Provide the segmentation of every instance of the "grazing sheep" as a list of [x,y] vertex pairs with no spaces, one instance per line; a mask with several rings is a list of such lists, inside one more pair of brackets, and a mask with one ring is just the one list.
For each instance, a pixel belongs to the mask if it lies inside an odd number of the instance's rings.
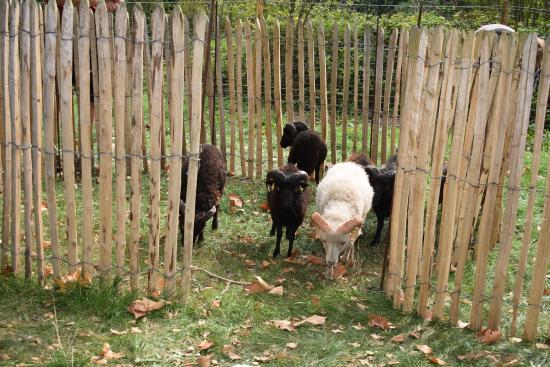
[[[195,214],[193,242],[202,242],[204,238],[203,233],[206,222],[213,217],[212,228],[214,230],[218,228],[218,215],[221,197],[223,193],[226,180],[226,169],[223,157],[221,153],[217,147],[207,144],[203,144],[199,155],[200,161],[197,180],[197,187],[195,207]],[[180,229],[183,237],[184,230],[185,212],[185,204],[187,189],[187,176],[189,164],[189,159],[185,158],[182,164],[182,172],[179,213],[180,215]]]
[[326,175],[317,188],[316,204],[317,210],[312,217],[312,223],[319,231],[319,236],[325,249],[327,264],[332,268],[338,261],[340,255],[343,251],[347,251],[347,258],[353,256],[354,242],[361,233],[361,228],[366,216],[372,205],[374,193],[363,167],[353,162],[344,162],[336,164],[328,170]]
[[276,246],[272,257],[277,257],[280,253],[280,245],[282,234],[282,226],[286,227],[286,237],[289,242],[287,257],[291,256],[296,231],[303,221],[306,212],[309,199],[308,181],[308,176],[306,172],[300,170],[293,164],[287,164],[279,169],[275,169],[268,172],[266,177],[267,195],[267,200],[271,213],[272,222],[273,220],[270,236],[277,234],[276,241]]
[[283,149],[291,146],[296,136],[300,133],[309,129],[308,125],[302,122],[296,121],[298,122],[287,123],[283,130],[283,135],[281,138],[280,145]]

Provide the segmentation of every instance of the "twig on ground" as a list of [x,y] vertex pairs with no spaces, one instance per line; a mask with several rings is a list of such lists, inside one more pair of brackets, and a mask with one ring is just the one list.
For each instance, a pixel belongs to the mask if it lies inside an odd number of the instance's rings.
[[228,291],[231,284],[232,283],[228,282],[227,281],[225,289],[221,292],[218,298],[221,298],[225,292],[226,293]]
[[59,347],[63,354],[66,359],[67,357],[62,344],[59,332],[57,315],[55,299],[52,293],[50,291],[50,295],[52,299],[53,305],[53,311],[54,317],[53,324],[56,334],[57,340]]
[[212,277],[222,280],[229,283],[230,284],[249,285],[252,283],[248,282],[234,280],[227,278],[221,276],[213,273],[203,268],[193,266],[192,265],[191,270],[196,271],[200,271],[204,272]]

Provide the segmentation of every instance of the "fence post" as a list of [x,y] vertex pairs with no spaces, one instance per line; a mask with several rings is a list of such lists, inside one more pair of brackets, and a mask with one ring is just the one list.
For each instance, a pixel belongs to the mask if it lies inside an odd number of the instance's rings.
[[[235,124],[236,116],[235,93],[235,72],[233,50],[233,35],[230,22],[229,17],[226,17],[225,22],[225,30],[227,46],[227,70],[229,87],[229,91],[228,89],[230,104],[230,147],[229,172],[235,173],[235,165],[236,133]],[[188,80],[187,84],[190,84]]]
[[353,30],[354,46],[353,44],[354,54],[354,84],[353,99],[354,117],[353,140],[352,151],[355,152],[357,151],[358,136],[358,132],[359,106],[359,41],[358,34],[357,25],[354,25]]
[[367,27],[364,32],[363,55],[364,59],[363,62],[363,84],[362,88],[363,92],[362,109],[362,145],[361,150],[363,154],[367,154],[368,148],[368,120],[369,104],[370,82],[370,44],[371,36],[370,29]]
[[143,66],[144,44],[144,29],[145,17],[141,6],[138,2],[133,9],[134,43],[133,48],[134,54],[132,58],[132,87],[131,130],[131,170],[130,211],[130,283],[132,291],[139,289],[139,256],[140,232],[141,176],[140,167],[141,163],[143,116],[142,112],[143,106],[143,85],[144,71]]
[[[398,29],[394,28],[391,35],[387,56],[386,77],[384,96],[383,119],[382,131],[381,162],[385,163],[387,159],[387,154],[388,150],[387,147],[388,123],[390,116],[390,108],[391,90],[393,78],[393,71],[395,60],[395,54],[398,36]],[[395,127],[392,121],[392,125],[391,136],[395,142]]]
[[220,19],[219,16],[216,20],[217,24],[216,29],[216,42],[217,46],[216,57],[215,61],[216,65],[216,83],[217,94],[219,109],[219,124],[220,146],[220,150],[224,158],[224,161],[227,162],[227,148],[226,133],[225,110],[222,80],[222,76],[221,45]]
[[287,117],[286,118],[287,123],[293,122],[294,118],[293,91],[293,52],[294,44],[293,46],[294,38],[294,23],[292,18],[289,18],[286,28],[285,33],[285,70],[284,68],[285,76],[285,89],[286,101],[285,101]]
[[[271,65],[269,44],[270,45],[267,25],[265,20],[262,16],[260,19],[260,24],[262,31],[262,36],[263,40],[262,45],[262,50],[264,66],[264,82],[265,104],[265,112],[266,120],[265,127],[267,144],[266,149],[267,147],[268,170],[273,170],[273,153],[272,130],[271,105],[272,103]],[[279,145],[277,141],[276,145]]]
[[308,85],[310,98],[309,115],[309,125],[312,130],[315,130],[316,122],[316,87],[315,64],[315,58],[313,26],[309,20],[306,25],[306,33],[308,45],[308,78],[309,80]]
[[278,20],[276,20],[274,25],[273,34],[273,43],[274,87],[274,106],[276,119],[277,157],[278,166],[282,166],[284,164],[283,157],[283,150],[279,143],[282,136],[282,105],[281,82],[280,59],[280,25]]
[[347,133],[348,117],[349,101],[350,67],[350,27],[347,23],[345,27],[344,40],[344,66],[343,85],[342,128],[342,141],[341,145],[342,155],[342,161],[346,160],[347,156]]
[[262,47],[262,29],[258,18],[255,19],[255,32],[254,55],[255,62],[254,65],[254,77],[255,91],[254,95],[256,100],[254,104],[255,110],[255,122],[256,144],[256,179],[262,179],[262,163],[263,165],[262,150],[263,145],[262,138]]
[[171,18],[172,52],[165,57],[171,59],[170,65],[171,69],[170,76],[171,93],[169,97],[169,111],[173,129],[170,133],[171,137],[171,155],[168,188],[168,212],[165,245],[164,260],[165,264],[164,271],[165,283],[164,292],[168,297],[172,297],[174,293],[177,258],[177,242],[178,232],[182,161],[181,157],[183,148],[182,139],[175,138],[183,135],[183,92],[185,88],[185,53],[190,52],[186,43],[184,30],[187,20],[183,15],[179,6],[175,6],[172,12]]
[[325,33],[323,25],[321,24],[318,30],[319,59],[320,77],[320,91],[321,121],[321,134],[323,141],[327,142],[327,125],[328,109],[327,87],[326,64],[325,39]]
[[336,115],[337,95],[338,73],[338,65],[339,43],[339,39],[338,26],[336,22],[333,26],[333,39],[332,48],[331,71],[331,97],[330,120],[330,140],[331,160],[332,164],[335,164],[337,159],[336,144]]
[[247,77],[247,95],[248,107],[247,105],[248,113],[248,163],[247,178],[253,178],[254,168],[254,146],[255,138],[254,140],[255,128],[255,102],[254,65],[254,56],[252,46],[252,38],[250,25],[247,21],[244,26],[244,30],[246,47]]
[[202,84],[201,79],[203,64],[203,60],[205,29],[207,18],[202,10],[195,18],[195,26],[193,38],[194,42],[193,53],[192,91],[191,95],[192,101],[193,111],[190,130],[191,134],[190,145],[190,159],[188,173],[187,192],[186,196],[184,242],[182,285],[182,301],[186,302],[189,296],[191,281],[191,268],[193,241],[193,232],[195,212],[195,201],[199,160],[200,115],[201,105]]
[[298,79],[299,101],[299,109],[298,107],[300,121],[305,122],[305,97],[304,84],[305,80],[304,59],[304,28],[303,21],[299,19],[297,28],[298,36],[297,46],[298,56],[298,62],[297,66],[298,72]]
[[384,49],[384,29],[380,26],[377,31],[376,53],[375,86],[374,104],[373,108],[372,117],[371,142],[370,156],[374,164],[378,164],[378,152],[379,142],[380,126],[382,118],[382,93],[383,71]]
[[242,22],[238,19],[236,27],[236,91],[237,113],[239,133],[239,147],[240,151],[241,173],[243,177],[246,177],[247,168],[245,151],[244,130],[243,121],[242,98],[242,29],[243,31]]
[[393,103],[392,124],[391,138],[390,149],[390,157],[394,155],[396,147],[395,143],[396,141],[396,134],[397,122],[399,114],[401,85],[402,72],[405,49],[405,30],[401,30],[399,37],[399,46],[397,58],[396,72],[395,87]]

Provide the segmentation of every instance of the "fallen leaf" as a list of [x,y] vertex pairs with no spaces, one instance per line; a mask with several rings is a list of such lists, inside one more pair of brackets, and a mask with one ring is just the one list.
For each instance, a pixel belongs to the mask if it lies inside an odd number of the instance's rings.
[[306,288],[310,290],[314,289],[314,287],[313,283],[312,283],[308,281],[306,284]]
[[236,353],[236,350],[234,346],[229,344],[227,344],[223,346],[223,353],[227,355],[231,360],[238,360],[242,359],[241,356]]
[[363,305],[365,304],[360,303],[356,303],[356,305],[359,309],[363,311],[367,309],[367,306]]
[[387,363],[387,365],[396,365],[400,363],[398,360],[394,359],[390,359]]
[[347,273],[347,269],[346,268],[343,264],[339,263],[338,262],[335,266],[331,267],[330,276],[332,279],[336,279],[341,277]]
[[283,296],[283,293],[284,291],[282,286],[276,286],[267,293],[279,296]]
[[427,345],[416,345],[416,347],[417,349],[425,354],[431,354],[432,352],[432,348]]
[[316,256],[312,255],[308,255],[310,256],[307,256],[306,261],[311,264],[316,265],[321,265],[324,263],[324,259],[321,257]]
[[260,204],[260,209],[267,212],[268,211],[270,210],[269,204],[266,202],[262,202],[264,203]]
[[264,269],[268,268],[271,264],[272,263],[266,260],[263,260],[260,266],[263,270]]
[[336,334],[340,333],[344,333],[344,330],[343,330],[339,328],[331,330],[332,333]]
[[313,315],[303,320],[296,323],[295,322],[295,326],[299,326],[305,323],[308,323],[314,325],[324,325],[326,320],[326,317],[315,315]]
[[133,334],[139,334],[143,333],[141,329],[137,327],[131,327],[130,329],[130,333]]
[[512,366],[519,364],[520,361],[518,359],[514,358],[504,364],[503,366],[505,367]]
[[[250,236],[238,236],[238,240],[240,243],[249,244],[253,243],[254,242],[254,238]],[[245,261],[246,263],[246,260]],[[254,264],[255,266],[255,263]]]
[[459,329],[463,329],[467,327],[468,325],[469,327],[469,323],[467,322],[463,322],[460,320],[458,320],[457,325],[457,326]]
[[391,341],[398,343],[401,343],[405,341],[407,336],[404,334],[398,334],[400,335],[395,335],[395,336],[391,338]]
[[213,342],[209,341],[205,339],[197,346],[202,352],[202,350],[206,350],[212,347],[213,346]]
[[317,296],[313,295],[311,298],[311,303],[316,306],[318,306],[320,303],[320,298]]
[[0,361],[6,361],[10,360],[10,356],[8,354],[2,353],[4,354],[0,354]]
[[212,364],[211,363],[213,356],[212,354],[209,354],[205,356],[201,356],[197,358],[196,363],[201,367],[208,367]]
[[296,344],[298,343],[294,343],[290,342],[292,343],[287,343],[286,346],[287,347],[290,349],[296,349],[298,345]]
[[390,324],[387,318],[377,315],[373,315],[370,320],[368,324],[369,327],[375,328],[379,328],[383,330],[387,330],[390,328]]
[[211,303],[211,308],[215,309],[220,307],[220,300],[213,300]]
[[543,343],[536,343],[535,345],[537,349],[544,349],[542,350],[550,349],[550,345]]
[[234,207],[241,208],[243,207],[243,203],[242,199],[239,195],[232,193],[231,193],[228,195],[229,199],[229,204]]
[[164,301],[153,301],[145,297],[141,298],[143,299],[134,300],[128,308],[129,312],[134,314],[135,318],[136,319],[140,318],[155,310],[159,310],[165,305]]
[[101,365],[107,364],[107,361],[112,360],[119,359],[125,356],[124,355],[123,353],[116,353],[112,351],[110,345],[107,343],[105,343],[99,356],[96,356],[92,357],[92,362],[96,364]]
[[232,177],[235,176],[235,173],[232,171],[228,171],[227,174],[228,177]]
[[416,339],[420,339],[421,337],[421,332],[420,330],[416,330],[413,332],[409,333],[409,336]]
[[254,267],[256,266],[256,262],[252,260],[248,259],[244,259],[246,260],[244,261],[246,266],[249,267]]
[[44,269],[44,278],[46,278],[52,274],[53,274],[53,267],[51,266],[45,266]]
[[371,338],[378,341],[381,340],[385,339],[384,338],[384,337],[377,334],[373,334],[375,333],[371,334],[370,333]]
[[291,332],[295,331],[295,326],[291,321],[287,320],[273,320],[272,322],[275,327],[281,330],[285,330]]
[[436,357],[431,357],[430,359],[429,357],[429,362],[436,365],[444,365],[448,364],[444,361]]
[[365,328],[359,323],[358,324],[351,326],[356,330],[362,330]]
[[348,345],[349,345],[356,348],[361,346],[360,344],[356,342],[351,342],[353,343],[348,343]]
[[287,268],[283,268],[283,273],[286,273],[295,272],[295,269],[291,267]]
[[510,337],[509,340],[510,342],[515,343],[521,343],[522,341],[522,339],[517,337]]
[[274,287],[265,282],[260,276],[256,276],[257,281],[245,286],[245,292],[248,294],[265,293],[271,291]]
[[550,290],[549,288],[545,288],[544,291],[543,295],[546,296],[550,295]]
[[496,330],[486,329],[484,329],[477,333],[477,336],[481,343],[484,344],[489,345],[494,344],[499,340],[502,335],[500,331]]
[[127,334],[127,333],[126,329],[125,331],[118,331],[115,329],[110,329],[111,336],[112,335],[118,336]]

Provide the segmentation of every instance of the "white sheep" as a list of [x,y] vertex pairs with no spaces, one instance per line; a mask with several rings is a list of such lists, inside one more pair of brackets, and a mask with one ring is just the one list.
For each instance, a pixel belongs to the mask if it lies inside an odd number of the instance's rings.
[[358,164],[351,162],[337,163],[328,170],[325,177],[318,185],[316,197],[316,206],[317,210],[312,217],[312,223],[318,230],[318,234],[325,248],[327,264],[332,268],[338,261],[340,255],[347,249],[347,258],[353,256],[354,242],[361,233],[361,228],[367,214],[371,208],[374,193],[365,170]]

